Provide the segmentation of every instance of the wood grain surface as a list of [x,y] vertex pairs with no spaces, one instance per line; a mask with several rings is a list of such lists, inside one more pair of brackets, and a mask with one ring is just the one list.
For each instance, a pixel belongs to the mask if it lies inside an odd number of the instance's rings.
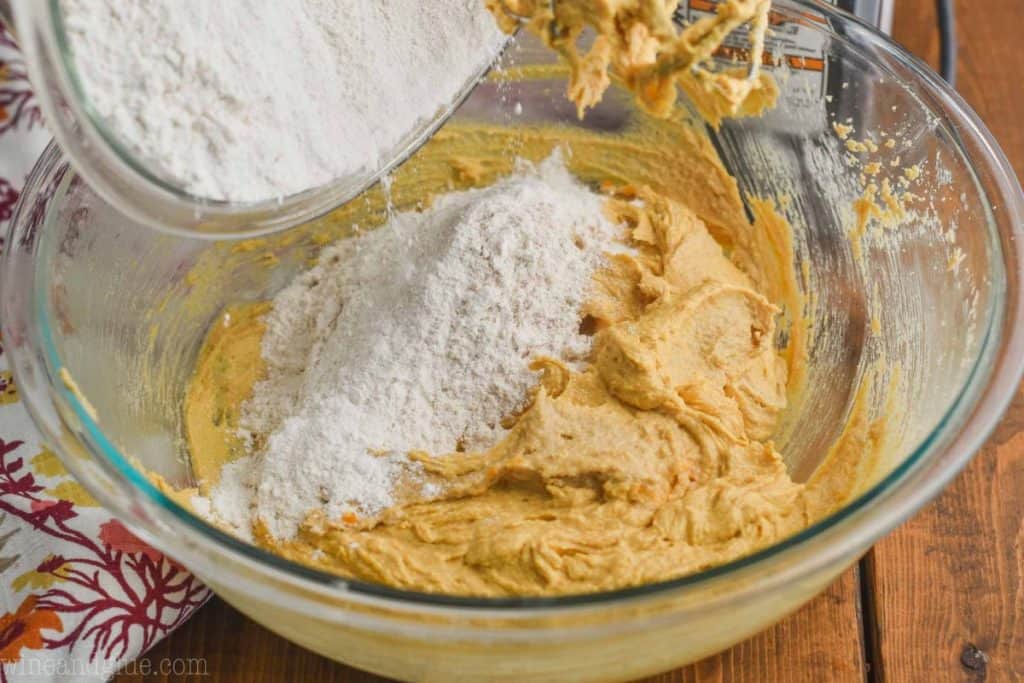
[[[1020,393],[984,449],[946,491],[925,510],[880,543],[864,558],[863,573],[869,598],[869,659],[875,664],[879,681],[1024,681],[1024,396]],[[1024,49],[1019,32],[1024,26],[1024,3],[1020,0],[990,0],[981,3],[959,0],[956,4],[960,45],[957,89],[988,125],[1020,177],[1024,177],[1024,85]],[[911,51],[936,65],[938,46],[935,32],[919,28],[934,26],[933,3],[903,0],[897,2],[896,35]]]
[[[767,631],[727,651],[692,666],[649,679],[663,683],[794,681],[806,683],[880,681],[1024,681],[1024,394],[1020,394],[984,450],[939,499],[875,547],[863,561],[807,606]],[[208,680],[256,683],[293,680],[357,683],[383,680],[329,661],[290,644],[215,599],[191,620],[145,656],[155,668],[162,659],[204,658]],[[960,49],[959,90],[995,134],[1018,174],[1024,176],[1024,84],[1024,45],[1019,31],[1024,27],[1024,0],[956,1]],[[934,66],[938,53],[933,0],[896,0],[894,37]],[[148,681],[181,681],[185,677],[149,676]],[[119,675],[122,682],[140,679],[138,673]]]

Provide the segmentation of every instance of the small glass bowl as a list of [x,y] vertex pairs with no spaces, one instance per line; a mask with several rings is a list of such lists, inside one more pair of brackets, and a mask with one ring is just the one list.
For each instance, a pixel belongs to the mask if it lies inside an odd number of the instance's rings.
[[381,157],[390,161],[376,169],[366,169],[315,188],[279,198],[250,202],[233,202],[196,196],[182,189],[174,180],[160,175],[130,151],[115,131],[109,128],[91,104],[80,81],[65,29],[59,0],[12,0],[13,20],[35,90],[48,125],[62,149],[91,188],[122,213],[143,224],[184,236],[233,237],[254,237],[309,221],[325,214],[357,196],[413,154],[460,104],[491,67],[486,64],[435,118],[424,121]]

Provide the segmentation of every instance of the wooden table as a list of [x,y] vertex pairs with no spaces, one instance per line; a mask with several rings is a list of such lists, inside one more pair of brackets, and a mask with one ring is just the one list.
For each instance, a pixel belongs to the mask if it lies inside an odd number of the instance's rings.
[[[1024,395],[1022,391],[982,452],[939,499],[881,542],[822,595],[773,628],[714,657],[650,681],[804,681],[812,683],[831,681],[1024,681]],[[960,45],[959,90],[991,128],[1020,177],[1024,178],[1024,37],[1024,0],[956,1]],[[164,658],[204,658],[211,680],[255,683],[287,680],[363,682],[381,679],[326,660],[286,642],[215,599],[193,619],[146,655],[154,665]],[[933,0],[897,0],[894,36],[912,51],[935,65],[938,51]],[[138,678],[122,674],[123,682]],[[171,676],[151,680],[180,680]]]

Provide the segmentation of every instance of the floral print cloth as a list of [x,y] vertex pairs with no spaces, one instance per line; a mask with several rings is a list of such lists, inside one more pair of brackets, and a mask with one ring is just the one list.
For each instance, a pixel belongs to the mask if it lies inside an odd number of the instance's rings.
[[[55,455],[44,445],[20,400],[0,342],[0,602],[0,681],[107,680],[122,664],[135,658],[188,618],[208,598],[208,590],[182,567],[133,536],[127,528],[103,510],[65,470]],[[19,192],[49,137],[27,78],[25,66],[10,35],[0,25],[0,235],[5,235]]]

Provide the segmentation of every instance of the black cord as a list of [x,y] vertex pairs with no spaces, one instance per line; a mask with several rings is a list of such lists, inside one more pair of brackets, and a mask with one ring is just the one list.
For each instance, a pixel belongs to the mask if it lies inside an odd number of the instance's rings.
[[953,0],[936,0],[936,7],[938,18],[938,23],[940,50],[940,63],[939,72],[951,87],[955,87],[957,59],[957,44],[953,4]]

